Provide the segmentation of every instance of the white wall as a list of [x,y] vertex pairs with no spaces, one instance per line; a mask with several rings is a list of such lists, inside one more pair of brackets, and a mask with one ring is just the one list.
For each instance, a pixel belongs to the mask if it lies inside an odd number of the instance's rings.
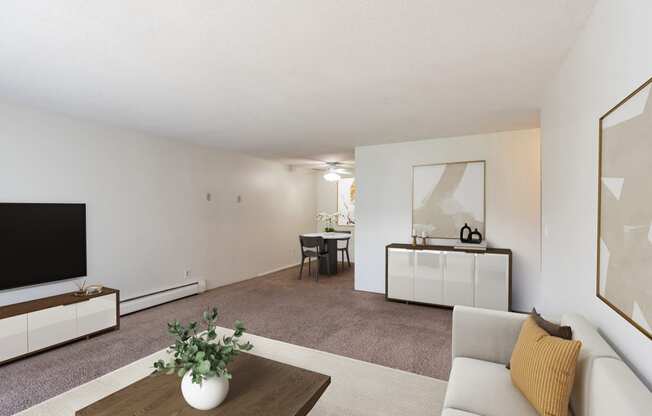
[[543,227],[542,248],[542,276],[544,299],[544,312],[559,314],[569,311],[582,313],[589,318],[647,381],[648,385],[652,384],[652,342],[596,297],[597,181],[598,137],[598,119],[636,88],[652,76],[652,4],[649,0],[604,0],[598,2],[582,33],[547,90],[542,112],[542,223]]
[[392,243],[406,243],[411,241],[412,165],[418,165],[473,160],[486,160],[486,237],[490,246],[513,249],[513,309],[526,310],[539,303],[540,283],[540,197],[539,130],[535,129],[384,145],[356,147],[356,174],[358,189],[356,212],[357,224],[355,289],[384,293],[385,287],[385,245]]
[[[317,173],[315,176],[315,183],[317,195],[317,212],[323,212],[332,213],[337,212],[337,182],[329,182],[323,179],[323,173]],[[355,230],[355,226],[335,226],[334,228],[339,231],[340,230],[351,231],[352,236],[349,242],[349,253],[351,262],[354,263]],[[324,224],[317,224],[318,230],[323,232]],[[341,245],[344,243],[338,243]]]
[[[88,263],[89,282],[98,282],[120,289],[123,297],[183,282],[185,269],[192,270],[192,279],[205,278],[210,287],[216,287],[298,262],[298,234],[315,228],[316,197],[313,174],[305,172],[291,172],[281,164],[200,146],[164,139],[41,113],[0,102],[0,202],[83,202],[87,204]],[[73,280],[25,289],[0,291],[0,305],[75,289]],[[212,193],[212,201],[206,201],[206,192]],[[237,194],[242,196],[242,203],[236,203]]]

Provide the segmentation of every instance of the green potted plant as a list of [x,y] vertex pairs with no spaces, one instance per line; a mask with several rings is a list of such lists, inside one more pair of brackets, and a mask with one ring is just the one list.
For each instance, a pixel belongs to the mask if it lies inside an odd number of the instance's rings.
[[232,376],[228,369],[228,364],[242,351],[250,351],[254,346],[248,342],[239,342],[245,331],[244,324],[240,321],[235,322],[233,335],[219,338],[216,331],[216,322],[218,315],[218,311],[215,307],[203,313],[203,326],[207,327],[203,331],[197,322],[191,322],[185,327],[178,320],[168,323],[168,332],[175,337],[175,342],[168,350],[173,356],[169,361],[159,360],[153,364],[156,373],[175,374],[182,378],[181,387],[183,397],[189,405],[199,410],[210,410],[220,405],[227,396],[229,388],[229,380]]

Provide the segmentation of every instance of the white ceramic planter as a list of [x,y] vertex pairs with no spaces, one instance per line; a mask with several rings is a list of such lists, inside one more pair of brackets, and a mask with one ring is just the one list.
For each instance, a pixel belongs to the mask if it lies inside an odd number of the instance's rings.
[[187,403],[192,407],[199,410],[210,410],[215,408],[221,404],[225,399],[229,390],[229,380],[222,377],[212,377],[203,381],[201,385],[192,382],[192,377],[190,371],[183,376],[181,383],[181,388],[182,394]]

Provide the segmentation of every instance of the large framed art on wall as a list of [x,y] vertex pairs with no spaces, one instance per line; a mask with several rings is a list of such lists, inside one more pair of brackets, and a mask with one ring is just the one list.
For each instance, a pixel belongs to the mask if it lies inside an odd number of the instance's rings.
[[338,225],[343,226],[351,226],[355,225],[355,217],[356,189],[355,178],[341,178],[337,183],[337,192],[338,198],[337,202],[338,216]]
[[615,106],[599,119],[598,220],[597,262],[596,293],[598,297],[652,340],[652,94],[652,78]]
[[466,161],[460,162],[413,166],[412,227],[417,235],[425,235],[430,238],[455,239],[459,237],[460,230],[465,224],[485,235],[485,161]]

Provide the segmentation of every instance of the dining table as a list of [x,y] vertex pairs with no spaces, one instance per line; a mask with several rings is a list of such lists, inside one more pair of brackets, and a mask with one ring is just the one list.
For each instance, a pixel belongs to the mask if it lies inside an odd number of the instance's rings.
[[331,275],[336,274],[337,273],[338,253],[338,241],[343,241],[351,239],[351,233],[337,232],[316,232],[312,233],[301,234],[301,236],[310,237],[322,237],[325,241],[328,253],[327,259],[328,263],[324,262],[319,262],[319,273],[322,275],[328,275],[328,269],[330,268]]

